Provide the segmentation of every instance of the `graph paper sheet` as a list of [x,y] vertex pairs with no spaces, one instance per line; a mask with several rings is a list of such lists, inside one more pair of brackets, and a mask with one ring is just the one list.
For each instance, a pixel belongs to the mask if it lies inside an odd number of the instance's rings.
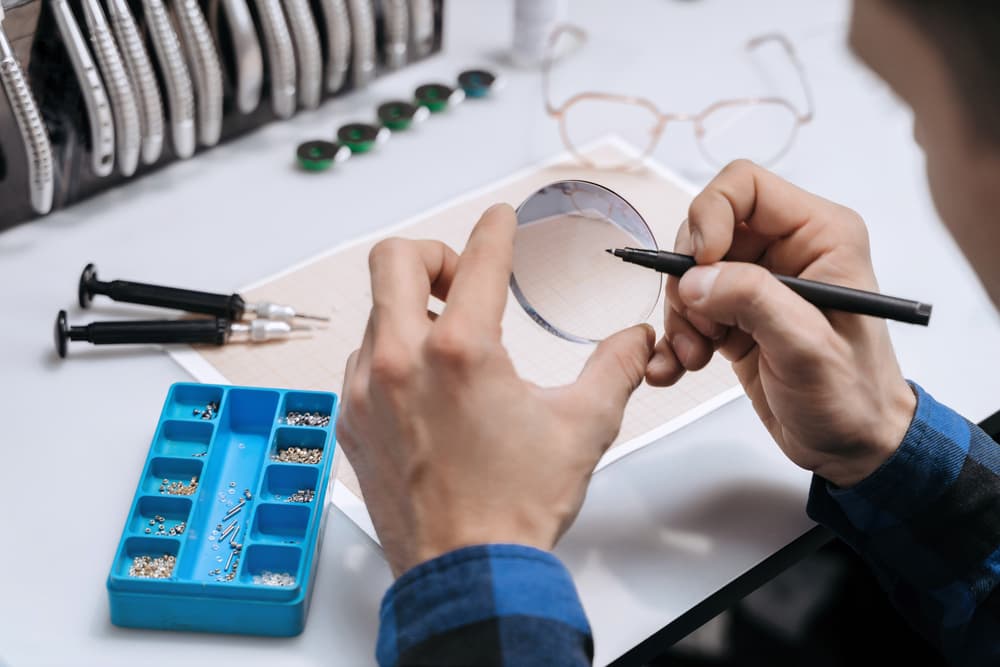
[[[222,347],[182,347],[171,350],[171,355],[199,381],[341,392],[346,357],[360,344],[371,304],[367,257],[374,243],[387,236],[440,239],[460,252],[479,215],[495,202],[507,202],[515,206],[540,187],[562,179],[582,179],[601,183],[625,197],[646,219],[661,246],[670,248],[693,196],[692,189],[657,164],[632,174],[592,170],[563,157],[521,172],[377,234],[341,246],[240,291],[248,302],[266,301],[293,304],[303,312],[331,315],[329,326],[314,331],[307,337],[258,346],[233,344]],[[743,393],[726,361],[716,357],[705,370],[685,376],[676,386],[660,390],[642,385],[629,402],[618,439],[598,464],[598,469],[691,422]],[[503,340],[521,376],[542,385],[558,385],[574,381],[593,348],[559,339],[534,324],[510,296],[503,320]],[[336,483],[331,495],[334,503],[375,539],[375,534],[363,502],[356,478],[343,456],[337,463]],[[609,138],[590,148],[597,153],[626,153],[630,148]],[[662,298],[649,322],[662,333]]]

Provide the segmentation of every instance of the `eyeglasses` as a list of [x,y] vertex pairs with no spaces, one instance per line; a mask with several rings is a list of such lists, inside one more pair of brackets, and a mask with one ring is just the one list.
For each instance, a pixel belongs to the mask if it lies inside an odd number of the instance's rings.
[[[653,151],[669,123],[691,122],[699,149],[707,161],[718,168],[736,159],[745,158],[767,167],[778,162],[793,145],[800,127],[814,118],[813,98],[805,70],[790,41],[782,34],[767,34],[750,39],[745,48],[751,52],[768,43],[780,45],[796,72],[804,92],[807,108],[803,113],[787,98],[770,96],[723,99],[696,113],[667,113],[643,97],[588,91],[575,94],[559,106],[552,101],[550,82],[557,44],[566,35],[576,38],[578,47],[587,40],[587,32],[575,26],[564,25],[552,32],[542,67],[543,94],[547,113],[559,121],[562,138],[568,150],[587,166],[605,168],[637,168]],[[618,135],[642,151],[633,158],[614,164],[597,164],[580,150],[584,143],[601,133]]]

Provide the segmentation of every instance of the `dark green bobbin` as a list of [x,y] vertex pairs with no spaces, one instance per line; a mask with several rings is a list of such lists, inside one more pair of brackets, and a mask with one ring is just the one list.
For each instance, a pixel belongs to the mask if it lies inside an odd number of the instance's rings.
[[379,106],[377,110],[378,119],[383,125],[393,131],[405,131],[413,125],[426,119],[429,114],[427,107],[415,105],[405,101],[389,101]]
[[365,123],[353,123],[342,126],[337,132],[337,138],[339,142],[350,148],[353,153],[364,153],[370,151],[388,139],[389,135],[388,129]]
[[438,113],[446,110],[449,106],[453,106],[464,100],[465,96],[464,91],[454,89],[447,85],[436,83],[432,83],[419,86],[415,92],[415,97],[417,104],[426,108],[433,113]]
[[342,162],[350,156],[351,151],[345,146],[332,142],[321,140],[316,140],[303,143],[298,146],[296,154],[299,165],[307,171],[324,171],[328,169],[336,162]]

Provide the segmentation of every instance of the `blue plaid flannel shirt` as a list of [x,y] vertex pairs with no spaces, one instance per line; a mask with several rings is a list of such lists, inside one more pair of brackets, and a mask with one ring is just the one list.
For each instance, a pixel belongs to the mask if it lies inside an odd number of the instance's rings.
[[[918,399],[916,413],[900,448],[878,471],[850,489],[839,489],[815,477],[806,510],[813,519],[830,527],[868,561],[897,608],[957,666],[1000,665],[1000,502],[1000,446],[984,432],[935,400],[914,384]],[[529,547],[501,544],[466,547],[419,565],[402,576],[384,596],[376,655],[380,665],[488,665],[528,667],[536,665],[590,665],[594,653],[591,632],[568,570],[552,555]]]

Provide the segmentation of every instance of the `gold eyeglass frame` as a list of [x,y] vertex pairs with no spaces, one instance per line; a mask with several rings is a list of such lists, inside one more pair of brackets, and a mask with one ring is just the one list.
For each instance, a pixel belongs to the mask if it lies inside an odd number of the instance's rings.
[[745,46],[750,53],[767,42],[780,44],[796,71],[803,90],[807,108],[803,113],[789,99],[778,96],[765,96],[722,99],[695,113],[664,112],[651,101],[643,97],[595,91],[584,91],[573,95],[559,106],[553,102],[551,92],[551,70],[556,60],[555,47],[564,35],[572,35],[581,46],[587,39],[586,31],[574,25],[565,24],[556,28],[550,36],[541,71],[544,102],[547,114],[559,122],[561,137],[567,149],[585,165],[592,168],[598,166],[581,153],[569,136],[566,119],[567,113],[574,105],[588,101],[615,102],[644,108],[656,118],[649,144],[641,155],[621,166],[625,168],[637,168],[653,153],[669,123],[692,122],[697,145],[705,160],[716,167],[725,166],[707,151],[704,140],[706,133],[704,122],[707,117],[724,108],[763,106],[777,106],[788,110],[796,121],[785,143],[777,153],[761,166],[770,166],[781,160],[793,146],[800,128],[814,119],[814,102],[812,92],[805,69],[790,40],[781,33],[768,33],[750,39]]

